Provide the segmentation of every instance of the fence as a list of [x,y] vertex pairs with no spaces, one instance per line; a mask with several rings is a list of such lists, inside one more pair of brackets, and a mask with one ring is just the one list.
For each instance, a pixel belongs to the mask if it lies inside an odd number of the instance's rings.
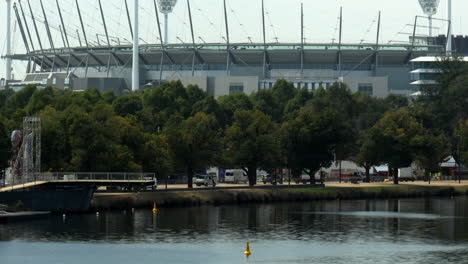
[[36,182],[49,181],[150,181],[155,179],[155,173],[134,173],[112,172],[47,172],[43,173],[32,173],[18,177],[14,177],[10,174],[4,173],[0,176],[0,187],[19,185]]

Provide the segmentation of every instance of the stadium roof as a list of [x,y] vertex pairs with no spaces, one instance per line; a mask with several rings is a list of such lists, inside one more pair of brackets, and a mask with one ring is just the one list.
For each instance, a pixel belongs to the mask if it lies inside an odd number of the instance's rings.
[[[444,50],[443,46],[385,44],[376,46],[375,44],[303,44],[288,44],[284,43],[254,44],[239,43],[230,45],[222,44],[198,44],[194,46],[189,44],[173,44],[162,46],[153,44],[153,45],[140,45],[140,61],[146,65],[160,65],[162,55],[164,64],[179,65],[191,65],[193,54],[196,58],[195,64],[219,65],[226,64],[226,58],[229,50],[232,63],[246,66],[253,65],[262,65],[266,53],[268,64],[275,65],[301,65],[301,56],[304,55],[304,64],[311,65],[328,65],[337,63],[337,57],[340,52],[343,65],[358,65],[368,62],[373,62],[375,55],[378,51],[379,65],[396,65],[407,64],[411,58],[422,56],[441,54]],[[53,64],[56,67],[67,67],[68,63],[72,67],[84,67],[85,60],[90,67],[99,66],[107,66],[110,56],[112,66],[131,66],[132,47],[128,45],[115,46],[83,47],[52,49],[42,51],[34,51],[27,54],[19,54],[11,56],[17,60],[26,60],[33,59],[38,63],[42,62],[46,68]]]

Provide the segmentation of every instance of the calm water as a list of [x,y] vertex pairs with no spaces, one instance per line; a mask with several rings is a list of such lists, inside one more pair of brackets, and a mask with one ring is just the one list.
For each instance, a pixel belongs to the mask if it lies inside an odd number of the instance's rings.
[[[453,199],[419,199],[376,201],[337,201],[263,205],[254,205],[161,209],[155,217],[150,210],[102,212],[98,214],[54,216],[41,220],[16,224],[0,225],[0,263],[83,263],[87,264],[128,263],[374,263],[468,263],[468,198],[462,197]],[[251,244],[252,255],[248,260],[242,255],[247,239]]]

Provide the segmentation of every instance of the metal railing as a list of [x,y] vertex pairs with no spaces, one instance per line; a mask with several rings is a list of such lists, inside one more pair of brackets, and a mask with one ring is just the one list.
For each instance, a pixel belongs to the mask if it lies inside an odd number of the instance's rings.
[[26,175],[19,177],[11,177],[3,176],[0,180],[0,187],[5,187],[19,185],[24,185],[30,183],[40,182],[59,181],[101,181],[105,182],[120,181],[151,181],[156,178],[155,173],[136,173],[114,172],[45,172],[41,173],[30,173]]

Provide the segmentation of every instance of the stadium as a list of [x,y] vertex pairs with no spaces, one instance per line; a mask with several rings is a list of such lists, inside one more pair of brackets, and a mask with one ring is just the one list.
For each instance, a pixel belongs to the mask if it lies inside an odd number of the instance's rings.
[[[263,42],[257,43],[251,41],[240,43],[231,43],[226,4],[224,0],[224,43],[205,43],[201,37],[196,43],[191,16],[190,1],[187,1],[189,20],[191,31],[190,42],[178,43],[168,43],[168,18],[178,0],[167,0],[151,1],[154,5],[153,15],[155,18],[159,44],[139,43],[138,8],[134,8],[133,21],[129,11],[129,3],[133,2],[138,7],[138,0],[128,1],[124,0],[128,23],[127,27],[136,41],[124,41],[108,34],[103,8],[99,0],[100,21],[105,33],[100,36],[96,34],[96,41],[91,41],[83,22],[78,1],[75,4],[80,22],[76,30],[70,30],[64,21],[61,7],[58,0],[55,19],[59,22],[59,34],[54,41],[44,8],[41,1],[43,17],[42,22],[46,30],[46,34],[38,34],[37,29],[37,22],[29,2],[14,1],[12,8],[15,24],[19,30],[24,48],[24,52],[13,54],[7,51],[7,61],[21,61],[26,64],[25,77],[19,81],[7,76],[4,85],[18,90],[29,84],[34,84],[40,87],[51,85],[62,89],[67,88],[80,91],[93,86],[103,91],[112,90],[117,94],[138,90],[174,80],[179,80],[185,85],[194,84],[216,97],[239,91],[249,94],[258,90],[271,88],[276,80],[283,79],[293,82],[295,86],[314,90],[321,86],[327,89],[332,83],[341,82],[346,83],[352,91],[358,91],[379,97],[385,97],[391,94],[409,95],[418,90],[417,86],[411,85],[415,77],[410,74],[412,70],[411,60],[419,57],[443,55],[455,46],[462,50],[465,46],[465,38],[461,36],[454,38],[454,45],[443,36],[432,37],[432,16],[430,16],[430,35],[423,36],[416,34],[418,27],[415,22],[413,33],[405,43],[381,43],[379,32],[380,28],[380,13],[376,22],[375,43],[346,43],[342,41],[342,16],[340,11],[338,32],[339,38],[330,43],[314,43],[306,42],[304,36],[304,12],[301,7],[301,42],[295,43],[269,42],[265,36],[265,10],[262,2]],[[160,18],[161,13],[165,19],[165,29],[163,33]],[[7,17],[7,27],[11,28],[12,16],[8,21]],[[75,35],[75,42],[71,44],[71,34]],[[439,1],[428,1],[433,4]],[[5,0],[11,5],[11,0]],[[422,7],[425,1],[421,0]]]

